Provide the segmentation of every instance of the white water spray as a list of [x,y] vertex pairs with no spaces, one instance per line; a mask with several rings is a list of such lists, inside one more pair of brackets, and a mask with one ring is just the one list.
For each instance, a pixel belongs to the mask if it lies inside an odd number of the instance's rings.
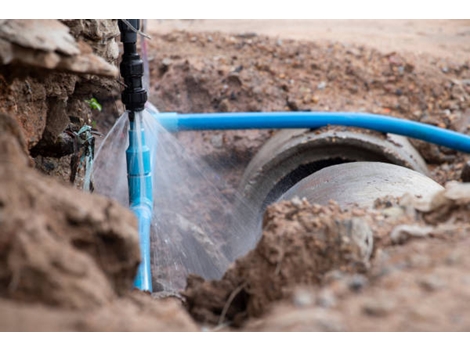
[[[151,233],[151,255],[153,283],[154,291],[178,291],[184,289],[188,274],[196,274],[208,279],[220,279],[233,258],[228,258],[231,252],[227,244],[242,241],[246,233],[244,226],[246,220],[233,218],[233,204],[222,192],[226,187],[220,177],[199,157],[189,155],[175,137],[159,125],[154,116],[145,110],[141,114],[147,145],[152,148],[153,182],[153,194],[154,204]],[[128,146],[128,116],[126,112],[120,117],[103,142],[97,153],[93,173],[96,192],[114,199],[126,207],[129,203],[125,152]]]

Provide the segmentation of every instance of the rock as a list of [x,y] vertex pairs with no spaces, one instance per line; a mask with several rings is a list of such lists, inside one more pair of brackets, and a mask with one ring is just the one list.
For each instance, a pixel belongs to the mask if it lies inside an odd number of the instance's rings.
[[441,289],[445,287],[445,283],[442,279],[435,275],[430,274],[423,277],[419,279],[419,283],[421,287],[427,291],[432,292]]
[[0,27],[0,38],[11,43],[27,48],[38,50],[45,52],[56,52],[70,56],[74,55],[78,55],[80,51],[77,44],[72,36],[70,35],[68,27],[56,20],[3,20]]
[[399,207],[395,206],[392,206],[382,210],[382,214],[386,217],[392,219],[396,219],[402,217],[405,213],[403,209]]
[[299,109],[300,101],[294,100],[289,98],[286,102],[288,108],[292,111],[298,111]]
[[80,74],[89,73],[111,77],[115,77],[119,74],[116,67],[109,64],[101,58],[93,54],[91,49],[86,43],[77,43],[70,33],[68,27],[56,20],[4,20],[0,28],[0,64],[4,65],[11,64],[18,64],[48,69],[56,69]]
[[217,109],[221,112],[229,112],[231,109],[231,105],[229,99],[225,98],[219,104],[219,109]]
[[241,33],[236,35],[236,37],[244,39],[248,39],[257,37],[259,35],[255,32],[247,32],[245,33]]
[[327,289],[322,289],[319,293],[316,300],[316,304],[321,307],[326,308],[331,308],[336,306],[337,302],[337,300],[335,296],[331,291]]
[[213,135],[210,140],[212,145],[215,148],[221,148],[223,145],[223,136],[221,135]]
[[227,77],[227,83],[232,86],[238,87],[242,86],[242,81],[238,72],[231,72]]
[[72,35],[77,39],[83,40],[92,47],[94,53],[103,58],[108,62],[116,66],[119,55],[119,47],[116,38],[118,38],[120,34],[119,29],[117,24],[117,20],[93,19],[75,19],[73,20],[61,20],[61,22],[68,26]]
[[362,309],[363,313],[375,317],[384,317],[389,315],[393,310],[395,306],[392,302],[386,299],[382,299],[376,298],[378,299],[371,299],[363,304]]
[[48,103],[48,107],[47,120],[45,128],[43,133],[42,142],[46,144],[50,144],[54,143],[59,135],[63,132],[70,122],[69,119],[65,119],[64,116],[67,116],[67,102],[63,99],[50,99]]
[[[71,154],[69,146],[54,153],[55,147],[65,145],[61,139],[64,130],[70,123],[72,118],[76,118],[82,124],[91,122],[92,111],[85,101],[93,96],[101,101],[118,96],[118,85],[115,80],[118,70],[114,64],[119,53],[115,38],[118,33],[117,20],[66,20],[62,23],[56,20],[3,20],[0,29],[0,91],[4,99],[0,99],[0,110],[15,118],[20,125],[29,150],[36,158],[49,155],[60,157]],[[69,164],[58,160],[56,164],[61,165],[57,171],[65,180],[71,175]],[[44,170],[48,169],[48,165],[43,165],[39,161],[37,169]],[[70,24],[74,29],[70,30],[64,23]],[[102,54],[108,62],[98,56]],[[46,163],[50,163],[41,158]]]
[[454,266],[457,265],[462,262],[462,259],[464,255],[465,254],[461,253],[458,249],[453,251],[446,257],[446,264],[450,266]]
[[391,240],[395,243],[402,243],[413,237],[420,238],[426,237],[435,229],[431,226],[425,226],[414,224],[402,224],[404,225],[399,225],[395,227],[392,231],[390,235]]
[[[101,58],[92,53],[85,53],[79,56],[71,57],[67,57],[61,60],[55,68],[62,71],[83,74],[92,74],[116,78],[119,74],[119,73],[116,67],[109,64]],[[80,47],[82,48],[86,47],[87,44],[81,42]]]
[[365,287],[366,287],[368,283],[368,279],[364,275],[360,275],[356,274],[351,277],[348,282],[348,285],[351,290],[355,292],[359,292]]
[[170,66],[171,66],[173,62],[172,59],[167,57],[168,58],[164,58],[161,63],[162,66],[166,67],[166,69]]
[[295,291],[292,296],[292,302],[295,306],[300,307],[306,307],[311,306],[313,305],[315,301],[313,293],[306,289],[300,289],[300,288],[296,290]]
[[327,84],[325,81],[320,82],[317,86],[317,89],[320,90],[324,90],[326,88]]

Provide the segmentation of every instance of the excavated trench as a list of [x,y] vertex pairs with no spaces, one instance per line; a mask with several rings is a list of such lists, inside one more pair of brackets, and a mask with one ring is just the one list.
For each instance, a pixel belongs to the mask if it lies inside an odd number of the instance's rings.
[[[242,331],[418,331],[469,331],[470,293],[468,282],[468,210],[470,199],[467,184],[455,183],[442,188],[431,183],[436,192],[419,198],[398,194],[384,196],[365,207],[329,202],[330,189],[319,205],[300,199],[313,191],[294,191],[313,173],[326,175],[330,183],[363,180],[363,173],[354,174],[347,166],[359,161],[393,164],[428,176],[442,185],[465,176],[467,156],[447,149],[360,130],[329,127],[313,131],[246,131],[180,132],[176,137],[190,155],[197,155],[215,169],[226,183],[224,194],[236,204],[237,190],[248,199],[257,221],[267,205],[258,237],[248,248],[234,249],[232,255],[237,258],[220,280],[207,280],[191,274],[180,299],[155,297],[130,290],[139,256],[135,220],[130,212],[111,200],[95,195],[86,195],[32,169],[31,151],[38,169],[69,184],[71,155],[58,157],[56,146],[66,139],[63,130],[93,119],[104,133],[116,115],[116,81],[74,71],[74,54],[52,46],[27,48],[34,57],[57,57],[64,62],[47,68],[48,59],[30,67],[23,42],[9,43],[17,58],[0,66],[0,109],[3,113],[0,126],[1,227],[0,252],[0,330],[159,331],[194,331],[208,328]],[[470,86],[466,83],[470,78],[470,63],[396,53],[382,53],[370,48],[331,43],[279,41],[263,36],[235,36],[213,33],[172,32],[161,36],[155,33],[149,45],[151,78],[150,99],[162,111],[196,112],[201,111],[341,110],[391,114],[467,133]],[[79,20],[67,23],[77,43],[115,42],[114,23],[104,26],[99,22]],[[84,101],[94,96],[103,103],[104,112],[93,111]],[[90,50],[76,43],[84,56],[99,52],[92,44]],[[301,197],[275,203],[286,191]],[[224,216],[219,209],[213,209],[211,221],[218,221]],[[115,55],[112,46],[100,52]],[[103,64],[103,74],[113,70]]]

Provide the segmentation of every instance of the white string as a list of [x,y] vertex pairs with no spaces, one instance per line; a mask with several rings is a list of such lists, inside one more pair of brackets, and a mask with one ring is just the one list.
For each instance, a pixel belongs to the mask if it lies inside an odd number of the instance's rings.
[[132,31],[142,36],[147,39],[151,40],[151,37],[148,35],[144,33],[139,30],[136,29],[130,22],[125,19],[121,19],[121,21],[125,23]]

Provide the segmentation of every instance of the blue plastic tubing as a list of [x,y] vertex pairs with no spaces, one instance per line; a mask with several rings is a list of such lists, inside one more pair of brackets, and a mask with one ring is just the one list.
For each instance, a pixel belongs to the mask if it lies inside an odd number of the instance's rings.
[[[151,152],[146,143],[145,137],[143,129],[137,131],[135,121],[130,121],[129,136],[129,146],[126,152],[128,175],[128,179],[130,208],[135,214],[138,220],[138,225],[141,256],[141,262],[134,282],[134,286],[141,290],[152,292],[152,279],[150,263],[150,230],[153,206],[152,183]],[[139,149],[139,138],[141,146]]]
[[392,133],[418,139],[470,154],[470,137],[463,134],[418,122],[381,115],[365,113],[335,112],[237,112],[235,113],[206,113],[192,114],[160,113],[154,115],[162,126],[169,131],[231,129],[281,129],[304,128],[317,128],[328,125],[337,125],[363,128],[386,133]]

